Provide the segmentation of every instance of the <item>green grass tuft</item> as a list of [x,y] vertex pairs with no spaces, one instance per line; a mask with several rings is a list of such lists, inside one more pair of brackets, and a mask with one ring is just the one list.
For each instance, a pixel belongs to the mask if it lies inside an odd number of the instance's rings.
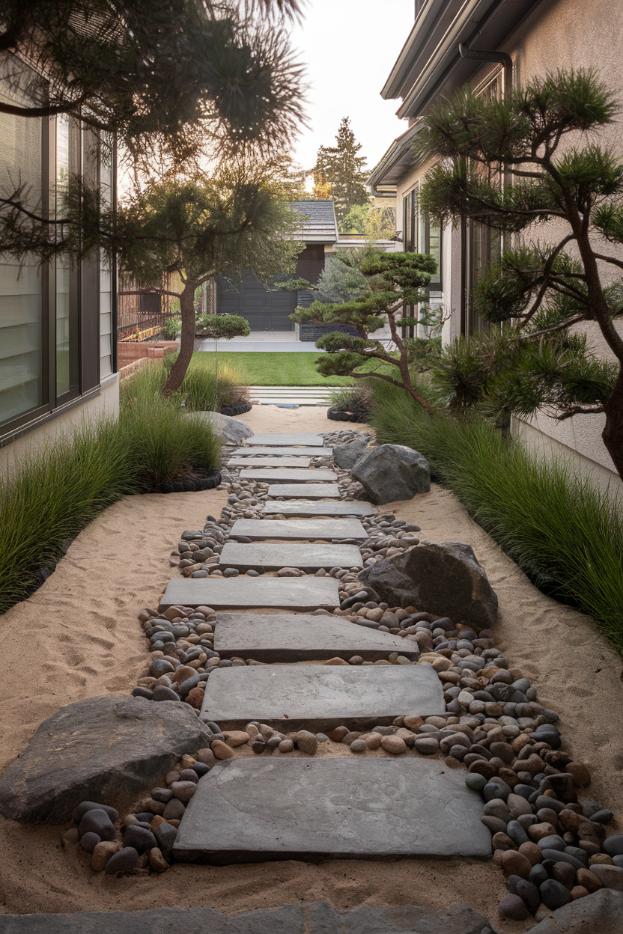
[[123,496],[152,489],[158,484],[195,469],[211,471],[219,464],[219,444],[208,423],[185,415],[180,410],[178,400],[164,400],[159,396],[160,377],[148,367],[122,387],[122,405],[119,420],[103,420],[96,425],[64,436],[23,460],[17,473],[0,478],[0,614],[25,597],[41,582],[40,569],[53,567],[62,556],[68,543],[102,510]]
[[403,392],[383,386],[376,389],[373,422],[379,441],[405,444],[418,450],[429,459],[434,478],[451,489],[474,518],[543,591],[560,600],[572,604],[592,616],[618,648],[623,653],[623,515],[610,498],[561,463],[546,462],[532,456],[519,442],[507,441],[492,426],[477,418],[459,420],[448,415],[426,416]]

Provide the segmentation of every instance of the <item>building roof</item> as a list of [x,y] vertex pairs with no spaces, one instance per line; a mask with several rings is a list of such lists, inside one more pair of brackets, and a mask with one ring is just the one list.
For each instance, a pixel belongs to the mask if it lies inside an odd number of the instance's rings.
[[368,184],[376,194],[379,193],[379,187],[388,186],[394,188],[408,170],[418,162],[415,150],[415,141],[422,125],[419,121],[412,126],[392,143],[368,176]]
[[306,243],[335,243],[338,238],[337,224],[333,200],[322,200],[311,199],[291,202],[290,206],[301,218],[301,226],[295,230],[292,236],[293,240],[300,240]]

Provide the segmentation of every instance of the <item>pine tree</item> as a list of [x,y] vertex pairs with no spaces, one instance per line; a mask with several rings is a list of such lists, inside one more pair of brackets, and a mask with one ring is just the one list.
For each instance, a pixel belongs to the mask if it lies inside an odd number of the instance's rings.
[[359,155],[362,147],[357,141],[350,123],[350,118],[344,117],[340,123],[336,137],[335,145],[331,147],[321,146],[318,151],[316,163],[313,172],[316,190],[321,186],[328,186],[335,204],[338,226],[342,224],[350,208],[359,204],[367,204],[370,199],[366,184],[366,157]]
[[[613,122],[619,109],[611,90],[589,70],[558,71],[517,89],[504,101],[486,100],[468,90],[441,104],[429,115],[421,155],[438,158],[420,196],[423,208],[443,222],[465,217],[513,236],[529,231],[536,239],[519,242],[485,273],[474,296],[479,312],[502,332],[496,342],[471,337],[466,348],[455,348],[445,354],[446,379],[465,400],[476,388],[476,398],[505,413],[529,414],[541,410],[561,420],[580,414],[606,414],[602,438],[619,474],[623,477],[623,333],[617,323],[623,315],[623,279],[612,280],[608,270],[623,270],[618,244],[623,243],[623,160],[589,137]],[[584,321],[599,329],[612,356],[612,362],[597,357],[574,327]],[[556,221],[556,239],[550,244],[540,241],[538,223]],[[486,378],[473,380],[478,368]],[[499,185],[501,166],[506,181]]]

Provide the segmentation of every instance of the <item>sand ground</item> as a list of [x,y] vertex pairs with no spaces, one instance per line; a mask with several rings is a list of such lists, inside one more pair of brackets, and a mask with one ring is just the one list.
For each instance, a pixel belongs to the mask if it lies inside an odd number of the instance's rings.
[[[146,648],[136,616],[141,607],[155,604],[168,578],[175,572],[168,561],[182,529],[200,526],[207,514],[218,515],[226,497],[222,491],[130,497],[109,508],[78,536],[52,576],[31,598],[0,618],[4,661],[0,702],[0,766],[17,755],[41,720],[63,705],[85,697],[108,692],[126,692],[145,668]],[[86,854],[62,850],[59,828],[31,827],[0,821],[0,913],[147,908],[157,906],[213,906],[230,913],[298,901],[326,899],[341,909],[364,903],[441,905],[461,899],[495,920],[495,907],[505,890],[501,872],[491,864],[466,861],[399,860],[386,862],[329,861],[315,866],[295,861],[228,867],[176,866],[164,875],[113,879],[88,871]],[[542,701],[561,712],[566,739],[577,757],[592,764],[595,795],[623,816],[623,717],[622,663],[588,618],[543,596],[467,515],[453,495],[436,487],[431,493],[384,508],[420,524],[423,537],[438,541],[459,539],[473,546],[499,596],[501,609],[499,638],[512,666],[518,666],[537,683]],[[325,409],[258,407],[241,418],[257,431],[317,431],[363,427],[326,421]],[[495,923],[499,931],[520,931],[528,926]]]

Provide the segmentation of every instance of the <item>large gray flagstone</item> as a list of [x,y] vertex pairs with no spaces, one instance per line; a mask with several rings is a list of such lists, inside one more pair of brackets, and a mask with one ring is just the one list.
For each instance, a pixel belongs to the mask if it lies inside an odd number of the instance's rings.
[[243,468],[240,472],[241,479],[258,480],[268,482],[288,482],[293,483],[337,481],[337,474],[329,468],[301,468],[291,467],[289,468]]
[[338,582],[333,578],[319,578],[307,575],[299,578],[251,577],[194,579],[190,578],[175,578],[170,581],[160,602],[161,609],[176,605],[187,606],[206,606],[229,609],[259,607],[290,609],[305,611],[320,608],[331,609],[340,606]]
[[[201,860],[219,864],[278,859],[417,857],[491,857],[490,834],[481,822],[480,796],[466,787],[462,770],[449,769],[442,760],[412,756],[400,758],[378,757],[321,757],[235,758],[214,767],[199,783],[182,819],[174,848],[177,860]],[[408,930],[436,930],[416,927]]]
[[360,521],[356,518],[326,519],[309,518],[305,519],[278,520],[274,519],[240,519],[235,522],[230,533],[232,537],[245,537],[253,539],[333,539],[350,539],[363,540],[367,539],[367,533]]
[[[160,908],[126,911],[81,912],[44,914],[0,915],[0,934],[109,934],[112,930],[126,934],[195,934],[202,932],[213,934],[414,934],[495,934],[482,916],[463,903],[440,908],[431,908],[413,905],[382,907],[363,905],[341,911],[324,902],[302,902],[274,908],[267,908],[232,914],[205,907],[179,908]],[[614,929],[600,933],[613,934]]]
[[324,440],[321,435],[310,433],[293,434],[286,433],[284,434],[256,434],[246,440],[246,443],[253,446],[295,446],[324,447]]
[[299,456],[322,457],[328,457],[332,455],[333,451],[332,447],[298,447],[286,446],[282,447],[258,446],[250,447],[238,447],[233,450],[232,455],[244,457],[273,456]]
[[291,567],[312,570],[335,567],[348,568],[363,567],[363,559],[358,546],[350,544],[285,542],[261,542],[249,543],[227,542],[224,546],[219,557],[219,565],[241,569],[275,570],[285,567]]
[[325,501],[313,502],[297,499],[283,501],[268,500],[262,507],[262,514],[267,515],[325,516],[366,516],[375,515],[377,511],[371,503],[349,500]]
[[392,722],[395,717],[410,713],[425,716],[445,713],[445,704],[440,680],[431,665],[343,666],[304,664],[281,664],[214,669],[209,676],[200,718],[215,722],[225,729],[243,728],[250,720],[257,720],[283,730],[306,728],[315,732],[346,724],[356,728]]
[[269,457],[271,456],[252,458],[235,456],[226,461],[228,466],[233,467],[262,468],[309,468],[311,461],[311,457]]
[[420,650],[413,641],[368,628],[337,617],[327,615],[282,613],[219,613],[215,625],[214,648],[222,657],[246,657],[265,662],[290,662],[339,657],[347,659],[354,655],[373,660],[387,657],[393,651],[408,656],[417,656]]
[[305,497],[309,499],[339,497],[340,495],[340,490],[337,483],[315,483],[309,484],[304,487],[298,483],[274,483],[268,488],[268,497],[298,498]]

